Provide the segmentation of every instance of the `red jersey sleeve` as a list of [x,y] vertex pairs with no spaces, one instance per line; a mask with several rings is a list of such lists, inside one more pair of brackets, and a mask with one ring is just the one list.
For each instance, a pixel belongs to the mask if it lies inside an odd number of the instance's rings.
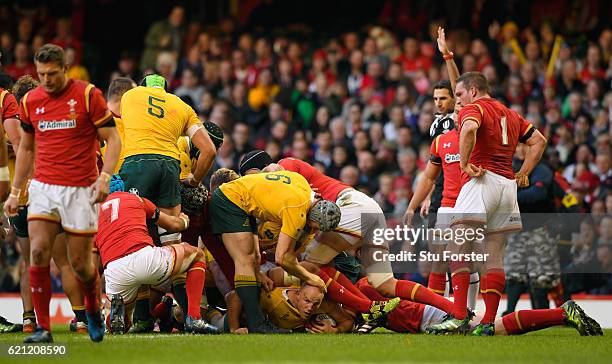
[[108,109],[104,98],[101,91],[96,87],[90,84],[86,89],[86,95],[87,109],[90,119],[94,125],[94,126],[99,127],[106,123],[112,118],[112,114]]
[[285,170],[292,171],[298,173],[300,173],[300,165],[296,159],[292,158],[284,158],[277,163],[285,169]]
[[430,150],[430,161],[434,164],[439,165],[442,163],[442,159],[439,154],[439,144],[440,136],[442,135],[438,135],[434,140],[431,145]]
[[484,112],[481,106],[477,104],[468,104],[460,110],[459,115],[459,122],[460,128],[466,120],[474,120],[480,127],[484,113]]
[[19,113],[17,102],[14,96],[10,93],[7,90],[2,100],[2,119],[3,121],[7,119],[12,118],[18,117]]
[[156,205],[149,200],[145,198],[141,197],[145,211],[147,219],[155,219],[156,215],[158,214]]

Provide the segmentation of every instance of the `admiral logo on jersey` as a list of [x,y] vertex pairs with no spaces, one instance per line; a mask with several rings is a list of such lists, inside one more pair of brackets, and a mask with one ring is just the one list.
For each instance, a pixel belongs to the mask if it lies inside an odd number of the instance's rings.
[[38,122],[38,129],[43,132],[50,130],[54,130],[69,129],[76,128],[76,120],[72,119],[73,120],[52,120],[50,121],[42,120]]
[[460,160],[460,154],[446,154],[445,157],[445,161],[447,164],[459,162]]

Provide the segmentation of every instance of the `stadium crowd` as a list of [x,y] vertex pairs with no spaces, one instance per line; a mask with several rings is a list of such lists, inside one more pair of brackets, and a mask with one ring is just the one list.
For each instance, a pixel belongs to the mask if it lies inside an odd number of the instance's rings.
[[[210,171],[223,167],[237,170],[243,155],[255,149],[265,150],[275,162],[289,156],[309,163],[322,172],[373,197],[392,221],[403,216],[418,180],[429,159],[431,140],[430,129],[436,109],[432,95],[433,85],[449,76],[435,43],[435,31],[443,21],[429,22],[427,36],[400,36],[379,25],[327,37],[306,40],[285,35],[269,36],[240,31],[230,19],[206,28],[198,22],[189,22],[184,7],[176,6],[166,18],[152,24],[144,40],[144,51],[138,56],[128,49],[122,54],[110,79],[127,76],[137,82],[145,75],[155,72],[167,79],[170,91],[194,108],[201,120],[219,125],[226,136]],[[584,213],[579,229],[559,240],[561,255],[555,273],[569,271],[562,281],[572,289],[560,295],[587,291],[598,294],[612,294],[611,274],[597,274],[576,280],[575,266],[599,266],[602,272],[612,272],[612,143],[612,29],[599,29],[593,37],[576,36],[567,26],[542,21],[536,28],[520,28],[510,20],[502,24],[493,21],[479,38],[464,29],[447,29],[448,44],[461,73],[472,71],[483,72],[492,87],[491,95],[527,119],[549,139],[541,174],[533,175],[535,187],[521,204],[521,212],[550,212],[541,208],[540,201],[554,201],[556,212]],[[46,41],[65,48],[69,77],[89,81],[88,69],[79,63],[83,52],[78,10],[69,18],[21,17],[18,23],[1,34],[2,71],[14,81],[24,74],[36,75],[32,56]],[[19,270],[9,267],[20,263],[13,233],[8,230],[7,243],[2,245],[2,291],[19,290]],[[544,286],[548,289],[559,286],[557,277]],[[530,279],[518,278],[525,285]]]

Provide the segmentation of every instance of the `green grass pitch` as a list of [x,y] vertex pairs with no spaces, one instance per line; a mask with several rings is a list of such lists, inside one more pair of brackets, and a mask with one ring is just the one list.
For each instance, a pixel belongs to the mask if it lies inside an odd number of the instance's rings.
[[7,356],[6,351],[8,345],[20,344],[25,334],[0,334],[0,346],[4,352],[0,354],[0,363],[27,363],[50,362],[96,364],[160,363],[175,364],[198,363],[274,363],[336,362],[347,363],[405,363],[409,362],[428,363],[547,363],[573,363],[588,364],[612,362],[612,330],[605,330],[604,337],[580,337],[574,329],[555,328],[519,336],[505,337],[478,337],[409,335],[381,332],[365,335],[326,335],[298,334],[278,336],[264,335],[252,335],[244,336],[230,335],[206,336],[157,334],[112,336],[106,335],[102,343],[91,343],[87,335],[69,333],[65,327],[58,327],[54,333],[54,342],[67,345],[67,355],[60,357]]

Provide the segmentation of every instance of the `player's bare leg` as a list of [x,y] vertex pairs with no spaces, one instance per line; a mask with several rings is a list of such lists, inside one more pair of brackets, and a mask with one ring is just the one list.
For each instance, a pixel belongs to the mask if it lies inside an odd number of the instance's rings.
[[[181,243],[181,233],[169,233],[164,229],[158,226],[158,231],[161,243],[165,246],[165,245],[176,244]],[[163,207],[159,207],[160,211],[166,214],[177,217],[180,215],[181,209],[181,204],[173,207],[167,208]]]
[[22,238],[18,237],[17,239],[23,259],[20,265],[20,293],[22,298],[23,312],[23,333],[33,333],[36,327],[36,317],[34,313],[34,309],[30,287],[30,277],[29,273],[30,263],[30,242],[29,238]]
[[84,302],[84,298],[75,275],[68,259],[65,234],[58,234],[55,240],[52,251],[52,257],[54,262],[61,274],[62,287],[71,304],[72,309],[75,315],[75,320],[70,323],[70,330],[85,334],[87,333],[87,321]]
[[223,233],[221,237],[224,245],[234,262],[235,270],[234,282],[236,292],[240,298],[242,304],[247,315],[248,327],[250,333],[285,333],[285,331],[277,328],[270,324],[266,319],[259,303],[260,289],[258,285],[255,268],[256,263],[256,257],[254,235],[250,232],[237,232],[233,233]]
[[88,331],[92,341],[97,342],[103,340],[104,330],[104,322],[100,310],[100,281],[98,272],[95,270],[93,260],[93,240],[92,236],[67,233],[66,238],[69,260],[77,279],[84,297],[87,318],[88,320]]
[[187,274],[185,283],[188,303],[187,307],[181,307],[186,314],[185,321],[185,331],[193,333],[210,333],[215,334],[221,332],[218,328],[209,324],[201,318],[200,305],[204,287],[206,265],[203,250],[185,243],[165,247],[162,249],[173,249],[175,256],[175,263],[172,276]]
[[53,244],[55,238],[59,232],[59,223],[45,220],[33,220],[28,222],[28,228],[30,239],[30,259],[31,265],[29,270],[30,280],[30,287],[32,294],[32,300],[38,323],[38,327],[35,333],[25,338],[24,343],[47,342],[52,342],[49,310],[51,295],[50,263]]
[[478,336],[489,336],[494,335],[495,326],[494,324],[499,304],[500,299],[505,287],[505,273],[503,267],[503,255],[507,236],[503,233],[496,234],[489,234],[485,237],[484,246],[484,253],[488,255],[486,261],[482,263],[481,272],[481,291],[483,299],[485,303],[486,310],[480,322],[480,325],[474,330],[473,335]]

